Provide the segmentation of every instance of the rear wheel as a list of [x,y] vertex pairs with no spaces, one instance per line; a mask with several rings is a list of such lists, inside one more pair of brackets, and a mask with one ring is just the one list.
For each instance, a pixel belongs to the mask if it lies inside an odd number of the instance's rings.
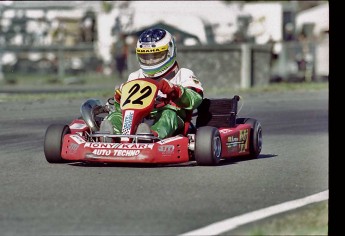
[[44,152],[46,159],[49,163],[62,163],[67,162],[66,160],[62,159],[61,154],[63,137],[67,134],[71,133],[70,132],[69,126],[65,125],[57,124],[53,124],[48,127],[45,134],[44,145]]
[[198,165],[216,165],[219,163],[221,156],[221,150],[222,150],[220,134],[218,129],[214,127],[209,126],[205,126],[199,128],[196,133],[195,142],[195,159]]
[[250,158],[257,158],[259,155],[262,149],[262,128],[260,122],[255,119],[251,118],[240,118],[235,122],[242,124],[250,124],[252,128],[251,128],[249,144],[250,144],[250,154],[247,156]]

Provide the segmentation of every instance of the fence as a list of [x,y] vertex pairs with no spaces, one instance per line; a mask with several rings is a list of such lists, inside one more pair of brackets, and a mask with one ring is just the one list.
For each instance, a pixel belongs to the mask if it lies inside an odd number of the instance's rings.
[[[197,76],[202,82],[206,89],[215,89],[223,87],[240,88],[246,88],[268,84],[271,76],[271,46],[267,45],[241,44],[232,44],[234,45],[194,46],[179,46],[177,58],[181,67],[189,68],[194,71]],[[16,65],[3,66],[2,70],[6,73],[10,71],[15,71],[21,73],[48,73],[55,74],[60,78],[68,74],[81,72],[96,71],[100,67],[104,67],[101,60],[96,58],[95,48],[91,45],[81,45],[72,47],[52,46],[33,47],[23,46],[21,47],[13,46],[0,49],[3,53],[8,52],[15,53],[18,59]],[[22,54],[26,56],[30,53],[40,53],[41,55],[54,54],[54,60],[49,60],[44,57],[36,62],[20,59]],[[132,50],[128,58],[128,72],[138,70],[138,65],[134,50]],[[72,62],[79,58],[79,68]]]

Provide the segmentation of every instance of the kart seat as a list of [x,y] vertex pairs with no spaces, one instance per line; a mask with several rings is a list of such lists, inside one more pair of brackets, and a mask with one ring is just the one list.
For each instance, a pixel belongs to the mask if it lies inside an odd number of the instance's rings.
[[236,123],[237,109],[237,105],[240,98],[237,94],[232,98],[216,98],[214,99],[204,98],[201,104],[197,109],[196,128],[203,126],[212,126],[218,128],[222,127],[226,128],[231,127],[235,127]]

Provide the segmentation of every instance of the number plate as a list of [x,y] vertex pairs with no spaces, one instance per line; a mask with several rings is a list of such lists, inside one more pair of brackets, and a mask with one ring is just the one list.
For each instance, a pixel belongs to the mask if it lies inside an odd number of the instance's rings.
[[144,109],[150,105],[155,97],[155,95],[157,91],[157,86],[154,84],[150,82],[143,80],[135,80],[127,82],[123,85],[120,106],[121,104],[121,109]]

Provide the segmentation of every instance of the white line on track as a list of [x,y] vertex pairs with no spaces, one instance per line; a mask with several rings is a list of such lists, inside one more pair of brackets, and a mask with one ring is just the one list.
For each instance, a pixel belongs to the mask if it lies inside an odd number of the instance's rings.
[[329,190],[303,198],[283,203],[251,212],[238,216],[221,221],[212,224],[199,229],[188,232],[180,235],[183,236],[190,236],[195,235],[199,236],[206,235],[218,235],[227,231],[232,230],[242,225],[262,219],[267,217],[287,211],[295,209],[312,203],[328,200],[329,196]]

